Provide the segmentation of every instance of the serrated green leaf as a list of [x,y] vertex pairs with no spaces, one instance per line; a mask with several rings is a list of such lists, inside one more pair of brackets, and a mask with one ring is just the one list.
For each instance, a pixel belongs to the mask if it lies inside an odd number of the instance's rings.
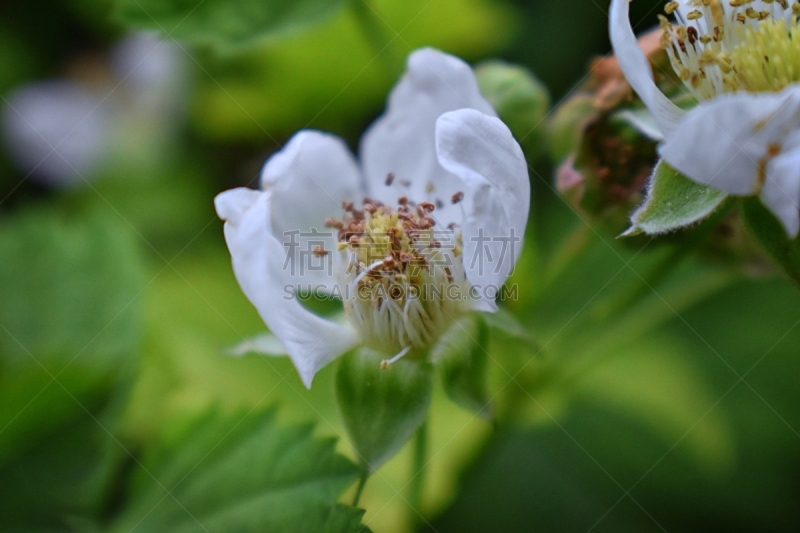
[[800,238],[791,239],[787,236],[785,228],[777,218],[764,206],[759,198],[753,197],[743,199],[743,214],[748,227],[753,235],[781,268],[784,272],[796,285],[800,286]]
[[365,348],[346,355],[340,363],[336,378],[336,394],[339,408],[352,443],[360,460],[369,471],[374,471],[398,452],[425,419],[431,399],[433,370],[430,364],[421,360],[405,357],[384,370],[381,365],[384,355]]
[[110,527],[109,532],[129,533],[136,531],[230,533],[247,533],[255,531],[325,533],[360,532],[363,511],[336,503],[340,495],[356,478],[359,471],[355,464],[335,452],[335,440],[313,438],[313,426],[276,426],[274,411],[257,413],[242,413],[236,416],[209,415],[189,430],[146,456],[136,479],[130,501]]
[[695,183],[661,160],[656,166],[648,186],[647,201],[631,216],[631,228],[622,235],[631,236],[640,234],[657,235],[675,231],[695,224],[710,216],[722,203],[727,197],[727,193]]
[[431,358],[441,370],[443,386],[449,398],[459,405],[474,412],[487,419],[491,417],[491,412],[487,389],[487,374],[488,356],[487,347],[489,336],[488,326],[480,315],[469,315],[456,321],[440,339],[431,351]]
[[260,41],[293,33],[330,16],[343,5],[345,0],[293,0],[289,2],[282,0],[117,0],[115,18],[123,24],[137,28],[157,30],[172,37],[192,43],[211,46],[224,52],[242,48]]

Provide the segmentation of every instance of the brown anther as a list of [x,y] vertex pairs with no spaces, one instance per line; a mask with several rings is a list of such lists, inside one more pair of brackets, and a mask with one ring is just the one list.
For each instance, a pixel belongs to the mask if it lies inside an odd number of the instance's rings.
[[386,187],[387,186],[391,186],[393,183],[395,179],[395,174],[391,172],[387,175],[385,182]]
[[687,33],[688,41],[691,45],[695,44],[699,37],[699,33],[697,29],[693,26],[689,26],[687,29]]
[[354,247],[358,247],[360,241],[358,236],[354,235],[353,235],[351,236],[350,236],[348,241],[350,245]]
[[399,255],[399,259],[402,263],[406,264],[411,262],[415,259],[414,258],[412,254],[407,252],[401,252]]
[[404,206],[408,204],[408,198],[405,196],[400,196],[398,199],[398,204],[402,206]]
[[441,244],[442,245],[440,241],[434,241],[431,243],[431,247],[436,248],[441,248]]
[[377,206],[371,203],[364,205],[364,211],[369,212],[367,213],[374,214],[378,210]]
[[433,203],[427,202],[423,202],[418,205],[424,210],[424,211],[429,213],[435,211],[436,207]]
[[313,250],[313,254],[318,257],[322,257],[326,256],[330,253],[320,246],[316,246]]
[[336,220],[332,218],[327,218],[325,221],[325,227],[330,228],[338,229],[339,230],[343,229],[344,225],[342,221]]
[[423,230],[432,228],[435,224],[435,221],[431,218],[429,217],[425,217],[420,220],[419,225],[420,229],[424,229]]
[[403,294],[403,290],[397,285],[393,285],[389,291],[389,295],[392,299],[396,300],[401,299]]
[[349,201],[344,201],[342,204],[342,209],[347,212],[353,211],[354,207],[354,203],[355,202],[347,200]]
[[455,193],[452,197],[452,202],[453,204],[457,204],[463,200],[464,198],[464,193],[460,191]]
[[410,221],[412,219],[412,215],[410,214],[406,211],[402,211],[398,210],[397,214],[399,219],[406,221]]

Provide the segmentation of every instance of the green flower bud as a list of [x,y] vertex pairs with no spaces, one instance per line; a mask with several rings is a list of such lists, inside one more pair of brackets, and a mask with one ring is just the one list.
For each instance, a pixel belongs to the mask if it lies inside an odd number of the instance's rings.
[[481,92],[493,106],[500,117],[509,127],[529,156],[535,157],[544,153],[545,149],[544,120],[550,108],[550,97],[546,86],[527,69],[500,61],[492,60],[477,66],[476,74]]

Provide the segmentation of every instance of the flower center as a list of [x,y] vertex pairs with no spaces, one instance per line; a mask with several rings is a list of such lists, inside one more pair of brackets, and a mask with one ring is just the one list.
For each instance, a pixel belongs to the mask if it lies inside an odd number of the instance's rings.
[[437,206],[426,202],[414,204],[405,197],[399,197],[397,209],[366,197],[361,210],[355,209],[353,201],[345,202],[343,220],[326,220],[326,226],[338,229],[338,244],[334,262],[339,276],[345,281],[344,304],[347,314],[362,334],[365,344],[387,354],[397,354],[398,358],[412,350],[427,348],[463,311],[462,291],[467,286],[461,257],[460,234],[454,225],[446,229],[438,229],[432,215]]
[[795,2],[790,8],[788,0],[765,0],[762,4],[768,8],[758,11],[752,5],[754,0],[691,0],[690,5],[696,9],[686,12],[678,11],[678,2],[669,2],[664,9],[668,15],[675,14],[680,24],[673,26],[663,14],[660,18],[664,33],[662,44],[669,56],[674,70],[694,96],[700,100],[710,99],[722,93],[742,91],[755,92],[777,92],[800,80],[800,30],[797,17],[800,12],[800,2]]

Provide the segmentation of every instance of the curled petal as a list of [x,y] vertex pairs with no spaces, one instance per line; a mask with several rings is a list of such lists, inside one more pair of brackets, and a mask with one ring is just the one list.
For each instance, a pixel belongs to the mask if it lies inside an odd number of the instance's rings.
[[792,123],[796,123],[800,109],[800,90],[795,88],[779,94],[758,94],[740,93],[723,95],[699,105],[690,111],[674,132],[668,136],[660,151],[663,158],[673,167],[695,181],[735,195],[754,195],[760,192],[766,178],[766,167],[770,160],[783,151],[783,142],[792,129]]
[[522,150],[507,127],[498,119],[474,110],[465,109],[444,114],[437,122],[437,154],[442,166],[460,179],[464,188],[463,257],[467,280],[476,289],[472,294],[476,296],[475,309],[485,311],[496,311],[497,307],[490,291],[498,290],[511,273],[520,252],[530,204],[530,186],[527,166]]
[[292,280],[284,268],[285,252],[282,245],[271,232],[270,203],[272,192],[261,192],[248,189],[235,189],[218,195],[215,200],[218,215],[225,221],[225,237],[232,257],[234,273],[244,293],[255,307],[268,327],[286,349],[304,384],[309,388],[316,372],[337,357],[355,346],[359,340],[357,334],[350,328],[317,316],[306,310],[294,296]]
[[[315,291],[333,292],[335,284],[332,269],[330,254],[323,255],[322,250],[329,252],[335,250],[337,240],[335,230],[325,227],[325,220],[329,218],[340,219],[342,215],[342,203],[346,200],[360,201],[363,196],[360,172],[353,156],[343,141],[335,136],[314,131],[301,131],[288,142],[284,149],[268,160],[261,174],[261,188],[271,192],[270,207],[273,236],[285,246],[281,256],[286,258],[287,273],[299,284],[305,287],[312,286]],[[318,246],[321,250],[315,256],[314,251]]]
[[795,238],[800,230],[800,146],[792,151],[781,155],[771,160],[767,168],[766,179],[760,197],[765,206],[772,211],[784,226],[789,236]]
[[[404,195],[416,201],[445,202],[458,190],[459,180],[447,172],[439,165],[435,149],[436,120],[444,113],[464,108],[472,108],[493,116],[495,112],[480,92],[474,73],[469,65],[457,58],[432,49],[420,49],[408,58],[407,72],[391,93],[386,113],[375,122],[363,137],[361,145],[361,157],[370,195],[393,205],[399,196]],[[461,220],[436,218],[442,226]],[[389,173],[395,176],[391,186],[386,186]],[[451,214],[459,214],[456,209]]]
[[655,83],[650,65],[639,45],[629,19],[629,6],[630,0],[613,0],[611,5],[610,18],[610,34],[613,48],[622,70],[631,86],[637,93],[650,111],[663,134],[668,137],[685,113],[666,97],[658,88]]

